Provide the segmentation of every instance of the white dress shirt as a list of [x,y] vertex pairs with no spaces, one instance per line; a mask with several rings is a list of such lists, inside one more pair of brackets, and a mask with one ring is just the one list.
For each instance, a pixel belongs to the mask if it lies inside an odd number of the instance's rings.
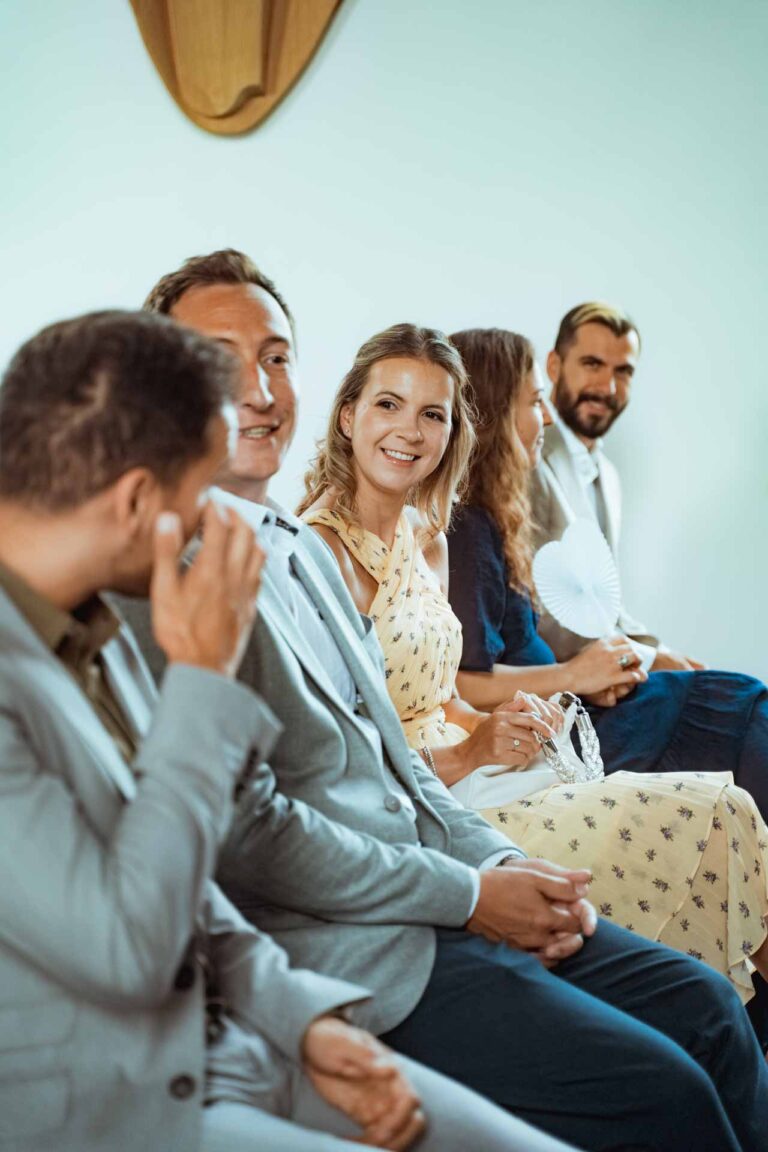
[[552,417],[562,435],[588,500],[603,533],[607,535],[607,513],[601,485],[598,455],[602,449],[602,439],[595,440],[590,450],[557,414]]

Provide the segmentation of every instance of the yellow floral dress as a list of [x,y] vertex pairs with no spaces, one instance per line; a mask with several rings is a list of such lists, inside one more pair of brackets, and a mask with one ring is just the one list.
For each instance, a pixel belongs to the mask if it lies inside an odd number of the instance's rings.
[[[750,795],[734,785],[730,773],[615,773],[597,782],[555,785],[481,815],[532,856],[540,856],[567,866],[590,866],[594,876],[589,897],[603,917],[701,959],[729,977],[745,1003],[753,994],[751,956],[768,937],[768,832]],[[411,748],[456,744],[467,737],[467,731],[445,721],[444,705],[452,696],[461,654],[461,627],[424,558],[406,513],[401,516],[391,549],[376,535],[350,523],[338,511],[316,510],[304,516],[308,523],[323,524],[337,533],[349,552],[374,579],[379,588],[369,610],[384,652],[388,688]]]

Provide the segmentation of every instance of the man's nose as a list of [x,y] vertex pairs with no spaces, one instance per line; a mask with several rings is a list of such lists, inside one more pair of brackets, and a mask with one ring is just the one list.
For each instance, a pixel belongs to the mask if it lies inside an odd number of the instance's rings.
[[258,410],[266,410],[274,404],[274,398],[271,392],[269,379],[268,375],[261,366],[246,368],[240,402],[249,405]]
[[601,373],[597,381],[599,391],[610,397],[615,396],[617,389],[615,375],[609,368],[605,372]]

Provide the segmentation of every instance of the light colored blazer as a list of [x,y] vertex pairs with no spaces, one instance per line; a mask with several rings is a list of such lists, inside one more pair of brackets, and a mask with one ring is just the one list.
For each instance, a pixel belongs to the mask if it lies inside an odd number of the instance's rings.
[[[555,423],[546,428],[542,461],[531,478],[531,498],[534,523],[534,545],[536,549],[553,540],[559,540],[570,523],[577,519],[585,518],[596,521],[595,511],[586,494],[564,437]],[[606,538],[618,566],[621,517],[621,491],[619,475],[614,465],[599,451],[595,456],[606,513]],[[553,650],[559,661],[566,661],[590,642],[562,627],[545,610],[539,622],[539,632]],[[618,624],[620,631],[642,643],[657,648],[659,639],[647,631],[646,626],[631,616],[622,603]]]
[[147,1152],[189,1152],[199,1146],[204,1068],[204,985],[199,959],[205,952],[220,992],[247,1030],[259,1030],[276,1049],[297,1061],[302,1035],[313,1016],[366,994],[364,990],[289,969],[284,951],[248,926],[208,878],[231,818],[233,786],[247,763],[268,752],[279,728],[266,707],[244,687],[196,668],[175,666],[167,673],[159,700],[130,636],[124,630],[104,649],[105,668],[139,735],[154,712],[133,768],[141,774],[138,784],[76,682],[0,590],[0,1146],[1,1152]]
[[[313,530],[279,509],[299,531],[292,565],[335,639],[359,691],[359,711],[374,721],[382,737],[386,762],[375,751],[366,730],[341,698],[290,616],[266,564],[257,620],[239,676],[256,689],[283,723],[283,731],[266,765],[262,764],[245,803],[240,805],[220,866],[219,881],[245,915],[273,934],[298,964],[372,987],[376,997],[358,1013],[365,1026],[383,1033],[404,1019],[419,1001],[429,979],[435,952],[435,926],[461,928],[469,917],[474,893],[473,869],[496,851],[512,849],[509,840],[476,814],[460,806],[408,746],[386,688],[382,653],[371,621],[357,612],[330,550]],[[148,637],[148,617],[137,621],[136,606],[128,606],[156,672],[162,667]],[[392,786],[397,779],[405,792],[404,803]],[[247,518],[250,506],[242,501],[238,509]]]

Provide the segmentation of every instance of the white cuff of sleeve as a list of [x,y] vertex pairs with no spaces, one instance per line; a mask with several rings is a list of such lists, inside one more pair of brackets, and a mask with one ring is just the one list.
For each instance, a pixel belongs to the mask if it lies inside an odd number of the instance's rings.
[[478,868],[478,872],[482,872],[499,865],[501,861],[511,856],[515,856],[525,860],[526,854],[519,848],[511,843],[508,848],[494,852],[483,861],[482,861]]

